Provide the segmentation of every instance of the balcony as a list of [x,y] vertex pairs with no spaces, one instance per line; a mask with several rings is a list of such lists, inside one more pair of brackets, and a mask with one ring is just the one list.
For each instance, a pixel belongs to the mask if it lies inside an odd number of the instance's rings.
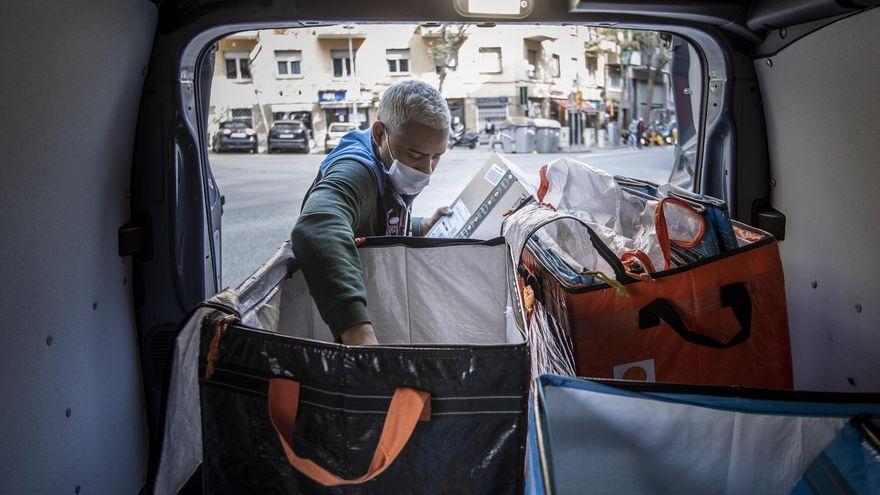
[[361,29],[353,26],[348,27],[340,25],[332,26],[316,28],[318,40],[340,40],[357,39],[361,40],[366,38],[368,36]]

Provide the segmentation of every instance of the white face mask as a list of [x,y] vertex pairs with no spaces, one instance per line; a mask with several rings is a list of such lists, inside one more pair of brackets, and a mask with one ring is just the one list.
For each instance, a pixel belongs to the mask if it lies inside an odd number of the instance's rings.
[[403,195],[413,196],[419,194],[429,183],[431,175],[420,171],[405,164],[394,158],[388,138],[387,129],[385,135],[388,149],[393,161],[389,168],[382,167],[397,192]]

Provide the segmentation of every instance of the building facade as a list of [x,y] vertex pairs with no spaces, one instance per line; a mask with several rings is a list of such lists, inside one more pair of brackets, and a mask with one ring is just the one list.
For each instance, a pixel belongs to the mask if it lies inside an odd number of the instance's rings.
[[[621,46],[613,39],[599,39],[595,29],[582,26],[539,26],[501,25],[489,27],[466,26],[454,50],[444,27],[397,24],[311,27],[240,32],[217,43],[208,131],[213,134],[222,120],[243,120],[256,129],[262,146],[269,128],[275,120],[302,119],[320,146],[330,122],[354,122],[364,129],[375,121],[379,98],[389,86],[402,79],[418,79],[440,89],[454,118],[471,131],[483,131],[489,123],[498,124],[512,117],[553,118],[570,130],[570,142],[576,145],[590,139],[594,128],[607,118],[626,119],[643,101],[645,93],[637,66],[621,66]],[[655,73],[652,108],[671,108],[668,68]]]

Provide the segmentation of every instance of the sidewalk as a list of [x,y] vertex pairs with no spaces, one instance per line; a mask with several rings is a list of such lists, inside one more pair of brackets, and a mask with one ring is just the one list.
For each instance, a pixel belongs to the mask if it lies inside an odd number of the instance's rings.
[[628,148],[627,144],[616,145],[618,146],[608,145],[601,147],[595,145],[571,145],[564,149],[560,149],[560,153],[588,153],[600,151],[602,152],[623,150]]

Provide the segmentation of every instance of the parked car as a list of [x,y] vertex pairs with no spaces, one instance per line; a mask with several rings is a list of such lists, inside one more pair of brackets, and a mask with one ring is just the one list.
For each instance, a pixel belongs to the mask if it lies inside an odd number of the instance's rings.
[[212,142],[212,150],[217,153],[230,150],[237,151],[245,150],[251,153],[257,153],[258,149],[258,145],[256,131],[243,122],[239,121],[225,121],[220,123],[218,131],[214,134]]
[[310,133],[302,121],[292,120],[283,121],[283,120],[274,123],[268,134],[267,149],[268,153],[286,150],[293,150],[308,153],[309,149]]
[[338,145],[341,138],[350,131],[358,129],[356,125],[349,123],[340,123],[339,122],[330,124],[325,139],[325,145],[324,143],[325,152],[329,153],[331,151]]

